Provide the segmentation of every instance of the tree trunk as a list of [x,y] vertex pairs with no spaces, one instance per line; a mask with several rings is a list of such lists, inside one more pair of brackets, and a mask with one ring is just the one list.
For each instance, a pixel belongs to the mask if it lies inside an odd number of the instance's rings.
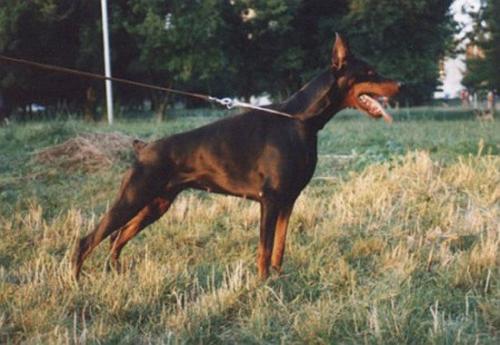
[[492,116],[495,116],[496,104],[496,96],[494,91],[492,90],[490,90],[487,95],[487,109],[491,112]]
[[152,106],[155,117],[157,122],[162,122],[164,119],[168,103],[168,95],[164,93],[156,93],[156,92],[152,94]]
[[96,102],[97,98],[96,93],[94,88],[90,86],[90,87],[87,88],[85,95],[84,116],[84,120],[88,122],[92,122],[97,120],[96,117]]
[[5,101],[1,91],[0,92],[0,126],[4,125],[8,116],[8,112],[7,108],[6,101]]

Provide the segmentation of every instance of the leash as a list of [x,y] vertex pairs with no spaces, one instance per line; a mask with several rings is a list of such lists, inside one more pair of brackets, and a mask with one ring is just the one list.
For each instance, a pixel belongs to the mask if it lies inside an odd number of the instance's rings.
[[180,95],[199,99],[211,103],[215,103],[230,109],[237,107],[257,110],[290,118],[295,119],[293,116],[287,113],[272,109],[261,107],[229,98],[218,98],[203,94],[184,91],[135,81],[117,77],[109,77],[99,74],[53,65],[40,63],[28,60],[10,57],[0,54],[0,60],[12,63],[27,65],[36,68],[80,76],[93,79],[108,80],[124,84],[132,85],[138,87],[146,88]]
[[291,115],[287,113],[278,111],[273,109],[267,108],[262,107],[250,104],[251,103],[242,102],[229,98],[224,98],[220,99],[213,97],[209,97],[208,101],[217,103],[230,109],[237,107],[252,109],[258,110],[273,114],[284,116],[290,118],[297,119]]

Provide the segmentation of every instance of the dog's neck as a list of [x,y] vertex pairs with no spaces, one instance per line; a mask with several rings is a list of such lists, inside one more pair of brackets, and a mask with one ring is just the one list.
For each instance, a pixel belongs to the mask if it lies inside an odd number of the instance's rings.
[[329,71],[325,71],[312,80],[281,104],[280,109],[309,124],[316,130],[320,130],[337,112],[341,110],[341,96],[336,84],[335,76]]

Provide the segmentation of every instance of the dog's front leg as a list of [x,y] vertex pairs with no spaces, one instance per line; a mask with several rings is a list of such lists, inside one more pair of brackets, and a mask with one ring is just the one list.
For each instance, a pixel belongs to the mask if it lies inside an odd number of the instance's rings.
[[288,205],[280,209],[277,220],[272,254],[271,265],[278,273],[282,273],[282,265],[283,257],[285,249],[285,244],[289,220],[293,207],[293,202]]
[[266,199],[261,201],[261,213],[260,236],[259,244],[258,248],[257,265],[259,277],[264,280],[269,276],[269,269],[273,246],[277,220],[280,208],[278,203],[272,199]]

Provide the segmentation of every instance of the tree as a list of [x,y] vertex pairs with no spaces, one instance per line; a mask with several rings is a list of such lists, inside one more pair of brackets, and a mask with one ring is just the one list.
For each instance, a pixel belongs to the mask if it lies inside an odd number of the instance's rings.
[[298,44],[292,24],[299,5],[299,1],[271,0],[259,0],[257,1],[240,1],[228,2],[222,9],[224,28],[222,35],[223,49],[226,56],[226,77],[231,87],[228,91],[230,95],[246,98],[266,91],[274,95],[295,86],[303,66],[304,56],[302,48]]
[[491,38],[485,47],[487,63],[491,66],[492,72],[490,75],[489,82],[491,87],[497,90],[500,90],[500,18],[500,1],[490,0],[488,2],[488,8],[486,16],[489,28],[490,28]]
[[[334,31],[340,31],[349,37],[354,50],[371,62],[383,73],[407,83],[409,87],[403,97],[417,104],[428,100],[439,83],[439,60],[451,49],[454,24],[449,12],[450,0],[226,0],[124,0],[110,2],[110,17],[113,75],[212,95],[247,98],[265,92],[280,99],[295,90],[320,69],[327,68]],[[99,2],[83,0],[35,0],[29,1],[3,0],[0,9],[0,53],[100,73],[103,69]],[[55,74],[12,65],[0,65],[0,92],[10,108],[39,102],[45,105],[55,105],[63,101],[79,109],[90,99],[102,100],[103,91],[102,82],[81,79],[72,75]],[[174,101],[164,93],[156,93],[115,83],[114,88],[117,101],[125,105],[141,103],[149,97],[158,116],[162,116],[168,102]],[[183,98],[188,105],[200,104]]]
[[333,42],[335,32],[349,33],[344,19],[348,14],[349,10],[348,1],[344,0],[325,1],[319,0],[306,0],[301,3],[293,23],[294,36],[298,38],[298,43],[304,53],[303,66],[301,73],[301,83],[308,80],[320,70],[325,68],[329,65],[331,56],[331,46]]
[[[26,4],[12,0],[8,1],[6,1],[0,8],[0,53],[3,53],[13,49],[12,37],[15,37],[16,30],[15,25],[21,13],[26,6]],[[0,123],[9,114],[15,102],[13,99],[13,95],[9,92],[16,81],[14,69],[7,69],[5,65],[0,65]]]
[[[230,9],[223,22],[230,23],[232,37],[222,41],[232,44],[226,49],[235,59],[233,80],[240,80],[242,85],[234,85],[239,93],[245,95],[255,94],[258,90],[266,90],[275,96],[284,90],[294,90],[318,71],[328,66],[329,50],[336,30],[348,35],[354,51],[372,63],[384,74],[404,82],[407,86],[400,97],[414,104],[428,101],[439,84],[439,63],[445,55],[453,50],[453,36],[456,30],[455,23],[448,9],[453,0],[339,0],[325,1],[319,0],[285,1],[269,0],[236,2]],[[254,18],[245,20],[244,12],[249,9],[256,11]],[[276,25],[278,20],[280,31],[272,30]]]
[[351,43],[355,50],[375,65],[382,74],[392,77],[405,83],[405,87],[400,97],[416,104],[430,100],[433,93],[439,84],[439,63],[444,56],[453,49],[453,35],[456,29],[455,24],[449,10],[452,0],[402,0],[398,1],[384,0],[352,0],[350,4],[349,14],[346,18],[346,26],[350,31]]
[[[152,1],[138,0],[132,0],[127,3],[127,8],[119,15],[121,24],[136,47],[136,55],[130,58],[126,75],[158,85],[194,90],[210,88],[210,82],[213,76],[223,72],[224,55],[220,47],[221,43],[218,38],[221,21],[218,10],[218,0],[196,1],[184,1],[180,0],[167,2],[159,0]],[[168,99],[168,94],[156,92],[149,93],[158,118],[162,118]]]
[[473,29],[466,38],[469,40],[469,51],[466,57],[466,72],[462,81],[465,86],[475,91],[490,89],[500,90],[500,2],[493,0],[482,0],[478,11],[470,11],[469,14],[473,20]]
[[[71,1],[41,0],[22,2],[11,0],[6,0],[0,9],[0,52],[4,54],[29,59],[40,62],[76,68],[86,67],[90,70],[96,70],[99,65],[95,63],[94,54],[81,48],[80,42],[84,33],[89,34],[90,30],[85,31],[87,27],[95,24],[94,8],[86,1]],[[49,73],[24,66],[14,65],[0,65],[0,87],[9,108],[20,106],[24,108],[34,102],[50,105],[65,103],[77,106],[83,103],[85,99],[85,90],[90,82],[69,75],[54,73]]]

